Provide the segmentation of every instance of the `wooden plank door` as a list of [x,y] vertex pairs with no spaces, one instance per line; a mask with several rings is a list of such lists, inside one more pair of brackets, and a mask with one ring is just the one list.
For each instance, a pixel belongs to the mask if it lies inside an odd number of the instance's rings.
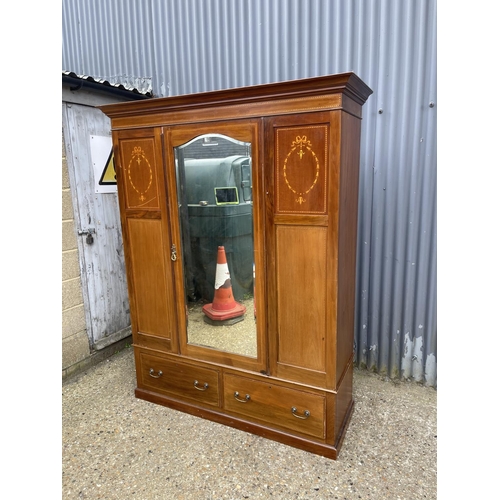
[[[88,336],[91,349],[99,349],[130,335],[130,323],[129,304],[125,271],[117,192],[96,193],[91,143],[93,137],[110,137],[110,121],[101,111],[91,106],[63,103],[63,121],[71,190],[73,201],[79,252],[83,296]],[[87,233],[78,234],[78,231],[88,231],[92,231],[91,240],[87,241]]]

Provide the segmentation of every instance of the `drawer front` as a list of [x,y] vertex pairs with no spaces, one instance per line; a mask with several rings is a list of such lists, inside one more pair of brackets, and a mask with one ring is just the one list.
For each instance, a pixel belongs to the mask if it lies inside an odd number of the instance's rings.
[[176,396],[182,399],[188,399],[219,407],[219,377],[218,371],[165,359],[157,356],[141,352],[139,356],[139,365],[137,369],[138,383],[139,387],[170,395]]
[[224,408],[229,411],[250,417],[254,420],[259,420],[280,427],[323,439],[325,438],[325,413],[326,397],[302,391],[278,386],[270,383],[263,382],[232,375],[224,375]]

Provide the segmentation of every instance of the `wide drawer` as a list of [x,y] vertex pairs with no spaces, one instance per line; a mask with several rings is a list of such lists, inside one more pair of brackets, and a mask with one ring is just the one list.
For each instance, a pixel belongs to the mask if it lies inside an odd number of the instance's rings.
[[323,439],[325,438],[325,411],[326,398],[320,395],[279,386],[275,384],[255,380],[228,374],[224,375],[224,408],[228,411],[233,412],[280,427]]
[[166,359],[147,353],[139,352],[139,365],[137,369],[138,387],[179,397],[181,399],[188,399],[219,407],[219,375],[217,370],[187,364]]

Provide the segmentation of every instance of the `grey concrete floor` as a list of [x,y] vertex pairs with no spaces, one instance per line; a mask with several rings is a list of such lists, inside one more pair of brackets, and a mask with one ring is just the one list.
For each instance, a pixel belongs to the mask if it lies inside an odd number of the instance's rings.
[[140,400],[134,397],[135,377],[132,348],[128,348],[62,384],[62,499],[146,500],[193,499],[197,500],[274,498],[279,499],[374,499],[409,500],[437,498],[437,390],[411,382],[393,382],[363,370],[355,370],[354,377],[355,410],[338,459],[334,461],[231,428]]

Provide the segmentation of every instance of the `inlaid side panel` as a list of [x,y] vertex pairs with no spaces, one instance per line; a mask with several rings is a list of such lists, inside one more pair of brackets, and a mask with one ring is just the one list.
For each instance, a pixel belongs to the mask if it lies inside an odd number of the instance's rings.
[[156,170],[158,162],[155,156],[155,142],[153,137],[147,138],[134,138],[129,140],[123,139],[120,142],[120,151],[122,160],[123,178],[123,186],[125,193],[125,201],[127,209],[160,209],[160,203],[158,195],[157,174]]
[[276,227],[277,278],[278,336],[278,363],[324,372],[326,368],[325,354],[326,324],[326,264],[327,227],[321,227],[280,225]]
[[328,125],[315,125],[307,126],[277,128],[275,132],[276,156],[276,213],[326,214],[327,210],[326,201],[326,196],[328,144]]
[[173,292],[171,282],[166,275],[172,271],[165,269],[165,260],[161,221],[153,219],[137,219],[129,218],[127,222],[130,245],[132,276],[135,300],[135,315],[138,332],[167,338],[171,338],[174,327],[172,315],[168,313],[173,303]]

